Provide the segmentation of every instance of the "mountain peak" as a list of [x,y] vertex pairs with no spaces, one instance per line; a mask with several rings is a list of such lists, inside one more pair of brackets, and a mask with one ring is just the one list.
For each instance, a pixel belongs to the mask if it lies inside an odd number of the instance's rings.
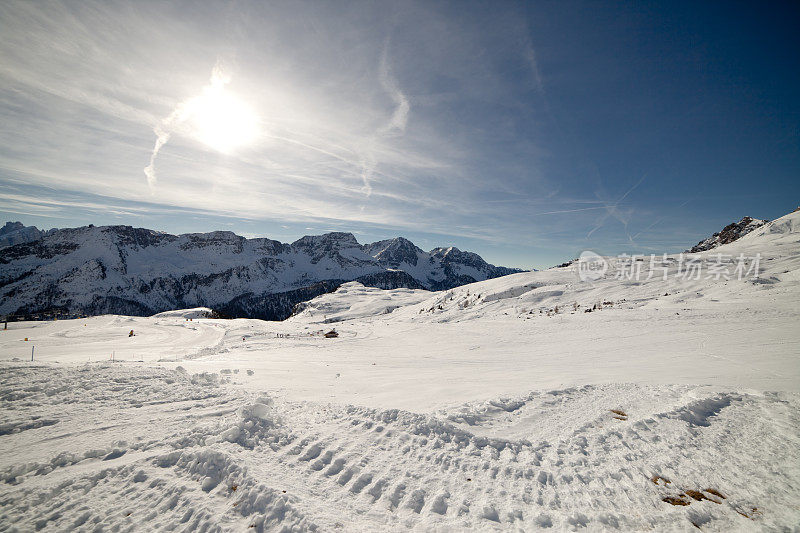
[[36,226],[26,226],[22,223],[18,221],[15,222],[9,221],[0,229],[0,249],[6,247],[30,242],[39,240],[45,235],[50,233],[55,230],[43,231],[39,230]]
[[404,263],[410,265],[417,266],[419,255],[425,253],[412,242],[404,237],[395,237],[395,238],[379,241],[365,246],[366,252],[380,262],[380,264],[392,268],[397,268]]
[[19,221],[15,222],[8,221],[0,230],[0,236],[5,235],[9,233],[17,231],[26,227]]
[[305,235],[291,244],[295,247],[314,247],[321,246],[338,249],[355,248],[361,247],[354,235],[348,232],[330,232],[320,235]]

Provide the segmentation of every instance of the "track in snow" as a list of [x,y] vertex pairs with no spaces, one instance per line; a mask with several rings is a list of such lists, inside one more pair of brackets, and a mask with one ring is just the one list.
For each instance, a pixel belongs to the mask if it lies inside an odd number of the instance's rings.
[[[13,414],[1,440],[4,462],[0,504],[3,528],[91,530],[117,523],[124,529],[211,531],[279,528],[369,530],[378,528],[443,527],[460,529],[537,528],[577,529],[586,526],[620,530],[682,528],[693,524],[716,530],[744,529],[794,523],[800,515],[794,505],[800,492],[798,398],[791,394],[754,395],[699,386],[657,387],[619,384],[533,392],[526,396],[471,403],[432,415],[350,406],[276,401],[230,388],[216,376],[188,374],[180,370],[95,365],[74,368],[6,366],[1,398],[4,411]],[[24,447],[29,458],[49,457],[49,461],[10,462],[10,451]],[[754,483],[766,471],[775,472],[769,483]],[[684,498],[690,505],[671,505],[669,498]],[[697,490],[701,501],[686,495]]]

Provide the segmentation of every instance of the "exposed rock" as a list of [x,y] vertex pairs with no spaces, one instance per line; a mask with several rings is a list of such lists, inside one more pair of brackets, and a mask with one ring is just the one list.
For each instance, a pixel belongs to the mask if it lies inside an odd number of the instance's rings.
[[743,217],[740,222],[730,224],[724,228],[721,232],[715,233],[710,237],[700,242],[687,251],[689,253],[695,253],[707,251],[725,244],[731,243],[758,228],[766,224],[767,220],[754,219],[750,217]]

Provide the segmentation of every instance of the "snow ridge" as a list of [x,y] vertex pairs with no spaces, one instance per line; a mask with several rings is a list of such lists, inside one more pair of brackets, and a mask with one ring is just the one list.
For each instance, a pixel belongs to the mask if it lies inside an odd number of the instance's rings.
[[770,221],[757,219],[746,216],[741,219],[738,223],[732,223],[725,227],[722,231],[715,233],[711,236],[700,242],[686,252],[692,253],[696,253],[710,250],[722,245],[730,243],[767,224]]

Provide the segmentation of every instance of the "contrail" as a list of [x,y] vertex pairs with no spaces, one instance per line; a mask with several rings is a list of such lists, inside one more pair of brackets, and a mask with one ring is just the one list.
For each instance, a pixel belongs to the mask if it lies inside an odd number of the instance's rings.
[[585,236],[587,240],[596,231],[601,228],[610,215],[616,218],[619,222],[623,224],[626,234],[630,240],[631,237],[627,229],[628,223],[620,213],[617,207],[632,192],[644,181],[648,174],[646,171],[637,182],[629,189],[617,201],[612,204],[605,204],[604,207],[607,211],[605,215],[601,218],[599,223]]
[[381,57],[379,76],[381,84],[384,89],[389,95],[395,103],[396,107],[389,122],[378,131],[381,135],[396,134],[402,135],[406,128],[410,106],[408,99],[405,95],[399,88],[396,80],[393,76],[389,67],[388,60],[388,41]]
[[388,122],[379,128],[369,140],[360,155],[361,175],[363,185],[362,189],[367,197],[371,196],[372,190],[371,182],[377,166],[378,162],[374,154],[374,148],[379,138],[395,137],[402,136],[406,128],[411,105],[405,94],[401,91],[395,78],[392,74],[389,64],[388,52],[389,46],[389,39],[387,38],[381,57],[378,72],[380,84],[395,104],[395,108]]
[[[651,225],[635,234],[630,240],[636,239],[640,235],[648,231],[655,226],[664,220],[668,216],[672,216],[672,212],[670,215],[665,215],[660,218],[655,222],[654,221]],[[679,205],[676,209],[679,209],[683,207],[693,200],[695,199],[695,197],[691,197]]]
[[[172,134],[177,128],[181,124],[191,117],[194,111],[193,106],[198,97],[194,97],[178,104],[171,114],[154,127],[154,132],[156,135],[156,139],[149,163],[143,170],[150,188],[153,189],[157,182],[157,178],[155,170],[155,161],[161,149],[169,140]],[[203,88],[203,93],[211,91],[217,91],[230,82],[230,76],[225,73],[219,60],[213,69],[209,85]]]

